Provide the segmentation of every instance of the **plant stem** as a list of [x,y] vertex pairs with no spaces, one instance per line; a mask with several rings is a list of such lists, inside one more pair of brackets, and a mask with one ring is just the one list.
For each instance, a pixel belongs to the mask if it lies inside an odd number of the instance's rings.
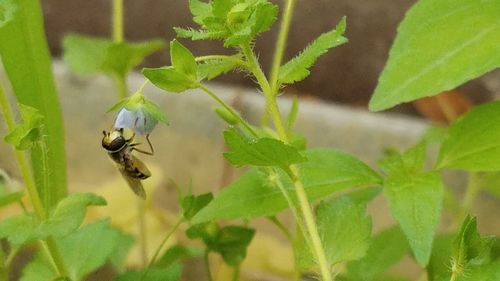
[[207,276],[209,281],[213,281],[212,275],[210,267],[209,256],[209,250],[207,249],[205,249],[204,257],[204,261],[207,273]]
[[[17,163],[20,170],[26,186],[27,191],[33,206],[35,213],[40,220],[44,220],[46,218],[46,214],[44,209],[37,189],[36,189],[31,170],[25,156],[25,153],[16,149],[13,147],[14,152]],[[7,128],[10,131],[15,128],[16,124],[14,120],[13,113],[8,100],[5,94],[4,89],[2,84],[0,82],[0,107],[2,111]]]
[[234,109],[223,101],[208,88],[202,84],[201,83],[197,86],[206,93],[213,99],[223,107],[235,117],[250,133],[256,137],[258,137],[257,133],[256,133],[250,125],[237,113],[236,113]]
[[308,233],[311,240],[313,252],[315,256],[321,271],[322,281],[332,281],[332,275],[330,271],[330,267],[328,264],[323,246],[318,232],[317,227],[312,210],[311,206],[308,200],[303,184],[298,176],[298,168],[294,165],[290,165],[288,173],[292,180],[293,181],[296,193]]
[[115,86],[116,92],[119,100],[126,98],[128,95],[127,85],[126,78],[118,75],[113,75],[113,79]]
[[237,266],[233,268],[232,281],[237,281],[239,280],[240,270],[241,270],[240,268],[241,264],[238,264]]
[[146,208],[144,200],[142,198],[138,198],[136,199],[137,203],[138,227],[140,244],[141,256],[142,266],[145,267],[147,263],[148,252],[147,251],[147,238],[146,223],[145,208]]
[[113,21],[112,25],[113,31],[113,41],[116,43],[122,43],[124,39],[123,17],[123,0],[113,0]]
[[179,226],[184,220],[185,219],[181,216],[174,225],[173,225],[160,244],[157,248],[149,264],[149,267],[151,267],[156,261],[161,251],[161,250],[165,244],[171,236],[176,231]]
[[52,258],[54,264],[56,269],[60,276],[68,276],[68,272],[67,271],[61,254],[57,246],[56,242],[52,236],[49,236],[46,241],[46,245],[51,258]]
[[278,79],[279,71],[284,54],[287,39],[290,27],[290,24],[295,4],[295,0],[287,0],[286,6],[281,20],[279,32],[278,39],[276,43],[272,66],[271,71],[270,79],[272,92],[276,94],[278,91],[279,86]]
[[471,212],[472,208],[473,208],[474,202],[480,189],[479,180],[479,175],[475,172],[469,172],[468,177],[469,177],[468,182],[467,188],[463,198],[462,205],[464,212]]
[[[313,253],[319,265],[322,278],[322,281],[333,281],[332,276],[317,228],[311,206],[309,202],[302,182],[300,179],[298,168],[294,165],[290,165],[286,171],[289,176],[292,180],[307,231],[311,240]],[[266,106],[280,138],[285,143],[289,143],[288,134],[283,123],[276,101],[276,96],[272,91],[267,80],[248,43],[241,45],[242,50],[250,65],[249,66],[257,81],[261,87],[266,98]]]

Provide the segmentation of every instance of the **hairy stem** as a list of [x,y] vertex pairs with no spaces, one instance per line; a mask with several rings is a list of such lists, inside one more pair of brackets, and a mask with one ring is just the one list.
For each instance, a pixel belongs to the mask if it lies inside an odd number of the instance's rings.
[[[39,220],[43,221],[47,219],[47,215],[45,210],[43,207],[42,202],[34,181],[30,167],[26,159],[25,153],[14,148],[13,147],[16,160],[25,184],[28,194],[36,215]],[[48,237],[46,242],[49,255],[53,261],[59,276],[67,276],[67,272],[60,253],[52,237]],[[3,85],[0,82],[0,107],[8,130],[10,131],[14,129],[16,125],[14,119],[12,110],[4,91]]]
[[[302,215],[312,246],[312,250],[320,269],[321,276],[323,281],[333,281],[330,268],[328,264],[323,246],[318,232],[316,223],[312,212],[312,208],[309,202],[302,182],[300,177],[298,168],[294,165],[290,165],[286,172],[292,180]],[[261,68],[249,44],[244,44],[240,46],[249,64],[250,69],[261,87],[266,98],[266,107],[268,111],[280,138],[285,143],[289,143],[290,141],[279,111],[276,101],[276,95],[273,93],[268,81]],[[295,206],[289,206],[292,208]]]
[[201,83],[197,86],[206,93],[213,99],[223,107],[236,118],[239,122],[241,124],[255,137],[259,136],[257,134],[249,124],[229,105],[227,104],[223,101],[214,93],[208,88],[202,84]]
[[287,0],[285,9],[281,20],[279,32],[278,37],[276,44],[275,49],[271,71],[270,80],[271,84],[272,92],[276,94],[279,89],[278,77],[281,64],[283,58],[290,26],[292,16],[295,4],[295,0]]
[[180,217],[175,224],[174,224],[166,235],[163,239],[160,244],[157,248],[149,264],[149,267],[153,266],[157,259],[163,247],[168,240],[171,236],[176,231],[180,224],[184,221],[183,217]]

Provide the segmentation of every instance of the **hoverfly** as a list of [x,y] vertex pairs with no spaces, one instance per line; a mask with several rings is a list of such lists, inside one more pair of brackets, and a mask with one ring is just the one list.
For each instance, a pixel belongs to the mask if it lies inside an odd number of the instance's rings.
[[102,145],[110,157],[117,165],[118,169],[134,193],[145,200],[146,195],[141,181],[151,176],[151,173],[144,163],[132,154],[134,150],[138,152],[150,155],[154,154],[153,146],[149,140],[149,135],[145,136],[151,150],[150,152],[139,149],[136,147],[140,143],[132,143],[135,136],[135,131],[130,138],[126,139],[124,135],[124,128],[115,128],[109,132],[103,131]]

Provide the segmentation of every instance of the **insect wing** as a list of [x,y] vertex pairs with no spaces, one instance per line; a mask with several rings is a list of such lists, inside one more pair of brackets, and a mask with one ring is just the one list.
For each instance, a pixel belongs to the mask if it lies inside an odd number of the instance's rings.
[[135,177],[142,179],[145,179],[151,176],[151,173],[147,167],[143,162],[133,155],[130,155],[132,164],[133,164]]
[[132,177],[129,174],[125,169],[124,169],[119,168],[121,169],[119,169],[123,177],[126,181],[127,183],[134,193],[143,199],[146,199],[146,194],[144,188],[140,179]]

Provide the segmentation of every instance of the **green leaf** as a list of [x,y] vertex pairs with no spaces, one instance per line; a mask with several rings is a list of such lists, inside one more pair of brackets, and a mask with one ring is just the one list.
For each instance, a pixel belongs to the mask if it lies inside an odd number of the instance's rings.
[[183,214],[184,218],[188,220],[188,221],[193,217],[202,209],[213,200],[213,194],[211,193],[206,193],[197,196],[193,195],[189,195],[183,198],[181,205],[183,210]]
[[197,66],[193,54],[185,47],[176,40],[170,41],[170,53],[172,65],[176,71],[184,74],[192,79],[192,80],[196,80],[196,72]]
[[[8,6],[7,10],[13,13],[0,29],[0,54],[2,63],[18,103],[35,108],[43,116],[42,131],[42,145],[33,147],[31,151],[31,159],[36,186],[44,207],[50,209],[67,194],[66,181],[65,141],[61,110],[58,99],[52,71],[52,58],[48,50],[40,1],[17,0],[15,10]],[[12,2],[1,1],[5,6]]]
[[[68,277],[72,280],[81,280],[90,273],[102,266],[119,252],[130,246],[130,236],[112,228],[108,220],[102,220],[83,227],[65,237],[57,239],[57,243],[68,272]],[[23,273],[22,281],[41,281],[52,280],[58,276],[51,262],[47,260],[46,255],[40,250],[32,261],[24,268]]]
[[229,149],[229,152],[224,153],[224,157],[232,164],[236,166],[252,165],[257,166],[277,166],[285,168],[294,163],[302,162],[307,159],[299,153],[298,149],[292,146],[284,144],[282,141],[270,138],[261,138],[254,140],[247,140],[234,129],[224,131],[224,136],[225,142]]
[[470,265],[482,265],[490,262],[491,256],[491,249],[495,241],[492,237],[481,238],[477,230],[477,225],[476,218],[468,215],[465,219],[459,232],[453,242],[451,254],[452,261],[451,262],[451,267],[459,271],[459,273],[464,273]]
[[172,67],[164,67],[162,68],[144,68],[142,71],[143,75],[149,80],[156,86],[161,89],[169,92],[178,93],[183,92],[189,89],[193,89],[198,87],[199,83],[195,80],[183,73],[178,72],[177,70]]
[[240,226],[227,226],[220,228],[216,223],[205,223],[191,226],[186,233],[190,239],[201,238],[207,247],[207,250],[219,253],[227,264],[231,266],[236,266],[240,264],[246,255],[246,249],[250,243],[255,233],[255,230],[251,228]]
[[182,266],[180,264],[176,264],[170,267],[162,268],[147,268],[140,271],[130,271],[123,274],[115,278],[114,281],[139,281],[137,280],[146,281],[178,281],[180,278],[182,270]]
[[14,15],[17,9],[17,5],[12,1],[14,0],[5,0],[0,3],[0,28],[1,28],[14,18]]
[[398,227],[392,227],[376,234],[372,239],[369,247],[364,258],[347,263],[347,270],[348,276],[357,281],[369,281],[373,280],[379,276],[392,266],[401,260],[405,256],[408,251],[408,244],[404,235]]
[[309,68],[313,66],[317,59],[331,48],[341,45],[347,42],[346,38],[342,36],[345,32],[346,20],[344,16],[334,30],[322,34],[308,46],[298,55],[284,65],[280,67],[279,78],[280,84],[289,84],[300,81],[306,78],[310,74]]
[[162,257],[157,261],[156,266],[161,267],[167,267],[172,265],[177,262],[184,261],[188,259],[197,258],[204,256],[204,250],[200,248],[181,246],[183,245],[174,245],[165,251]]
[[[251,219],[257,217],[274,215],[288,207],[287,203],[277,185],[281,183],[294,200],[294,188],[287,176],[274,173],[269,175],[259,170],[253,170],[244,175],[221,191],[219,195],[193,218],[192,223],[199,223],[217,219]],[[352,187],[371,186],[379,185],[381,181],[380,176],[362,162],[350,155],[340,151],[328,149],[315,149],[304,152],[309,161],[298,164],[302,182],[310,200],[315,200],[329,195],[337,191]]]
[[124,77],[134,67],[141,63],[145,57],[165,47],[165,41],[158,39],[144,42],[130,43],[126,42],[120,43],[114,43],[112,40],[103,38],[96,38],[74,34],[66,35],[63,41],[64,54],[63,59],[74,72],[81,74],[89,74],[102,73]]
[[429,281],[434,281],[438,280],[443,277],[448,277],[447,280],[451,279],[447,276],[449,275],[449,270],[451,251],[451,247],[453,239],[453,235],[448,234],[444,235],[437,235],[434,241],[430,260],[426,270],[429,277]]
[[38,231],[39,222],[33,215],[25,214],[21,214],[4,219],[0,221],[0,238],[7,238],[10,243],[14,245],[21,245],[29,241],[37,239],[41,237],[40,233]]
[[133,43],[126,42],[120,43],[114,43],[106,49],[106,55],[101,67],[104,73],[113,74],[117,74],[122,77],[125,77],[133,68],[141,63],[144,59],[146,57],[155,52],[165,48],[166,42],[160,39],[159,39],[149,41]]
[[104,198],[92,193],[77,193],[69,196],[60,201],[55,208],[50,214],[47,220],[41,223],[40,228],[40,232],[46,236],[62,237],[67,235],[79,227],[85,217],[88,206],[101,206],[106,205],[106,201]]
[[443,187],[439,173],[434,171],[428,172],[420,171],[425,157],[425,145],[419,144],[401,155],[394,153],[381,162],[381,166],[388,174],[384,182],[384,194],[389,203],[390,209],[393,216],[401,227],[407,238],[417,261],[422,267],[426,266],[429,261],[435,229],[439,221],[443,199]]
[[500,66],[500,54],[497,49],[500,44],[500,16],[500,2],[495,0],[478,1],[474,0],[443,0],[437,2],[433,0],[420,0],[407,13],[405,18],[399,26],[397,36],[391,49],[387,63],[379,79],[379,83],[370,102],[370,110],[376,111],[386,109],[403,102],[411,101],[422,97],[435,95],[443,91],[452,89],[470,80],[480,76]]
[[252,33],[255,34],[261,33],[269,30],[273,23],[276,21],[278,12],[278,6],[273,4],[274,3],[266,2],[262,1],[262,2],[258,4],[251,16],[249,20],[251,25]]
[[467,271],[465,274],[458,278],[458,281],[495,281],[500,280],[500,260],[496,260],[489,264],[474,267]]
[[366,204],[357,204],[347,195],[336,198],[329,202],[323,202],[317,206],[316,215],[318,230],[326,252],[326,256],[327,260],[330,265],[342,262],[361,259],[364,256],[368,248],[372,225],[371,220],[366,214]]
[[500,102],[493,102],[475,107],[454,122],[449,129],[446,137],[440,149],[438,160],[436,165],[439,169],[444,168],[456,168],[470,170],[500,170],[500,116],[498,113],[500,109]]
[[[203,63],[198,64],[197,69],[197,77],[202,80],[206,79],[211,80],[215,78],[220,75],[225,74],[235,69],[239,66],[237,62],[233,61],[223,60],[210,60]],[[236,55],[230,57],[234,59],[241,59],[241,55]]]
[[23,196],[23,192],[11,192],[13,193],[1,194],[0,192],[0,207],[6,206],[11,204],[13,203],[20,202],[20,201]]
[[210,4],[199,0],[189,0],[189,6],[191,13],[193,16],[193,20],[200,25],[203,25],[203,21],[212,14],[212,8]]
[[5,136],[4,141],[14,146],[18,150],[26,150],[32,148],[35,142],[41,140],[41,132],[40,132],[43,121],[43,117],[37,109],[19,103],[19,108],[23,121],[22,123],[17,125],[9,134]]

